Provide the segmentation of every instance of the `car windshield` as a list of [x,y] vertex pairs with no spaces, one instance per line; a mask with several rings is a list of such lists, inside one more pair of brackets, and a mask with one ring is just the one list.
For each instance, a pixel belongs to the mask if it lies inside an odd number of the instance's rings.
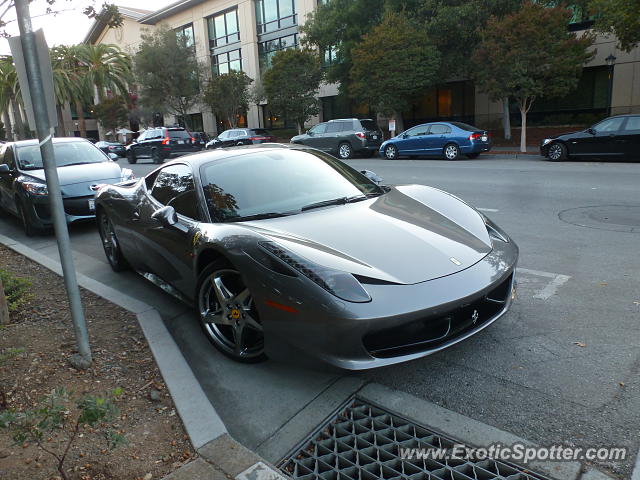
[[372,120],[360,120],[360,122],[363,128],[369,130],[374,131],[378,130],[378,127],[376,123]]
[[262,216],[267,217],[293,214],[316,207],[315,203],[335,201],[341,203],[384,193],[383,189],[356,170],[324,153],[310,150],[294,150],[280,149],[240,155],[207,163],[201,167],[201,178],[208,209],[214,222],[239,221]]
[[252,132],[256,135],[270,136],[270,132],[268,130],[264,129],[253,129]]
[[448,122],[455,126],[463,130],[470,131],[470,132],[482,130],[477,127],[465,123],[459,122],[454,122],[456,121],[452,122]]
[[[71,142],[54,142],[53,145],[57,167],[63,167],[73,165],[103,162],[107,160],[104,153],[92,144],[84,141],[73,141]],[[17,146],[17,159],[18,165],[21,170],[35,170],[44,168],[38,143],[33,145],[21,146]]]

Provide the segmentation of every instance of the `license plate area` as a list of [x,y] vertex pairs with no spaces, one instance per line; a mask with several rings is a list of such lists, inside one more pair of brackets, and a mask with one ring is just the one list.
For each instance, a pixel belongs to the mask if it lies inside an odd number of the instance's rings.
[[481,139],[484,142],[488,141],[488,136],[484,135],[486,136],[482,136]]
[[89,199],[88,201],[88,205],[89,211],[94,212],[95,212],[95,199]]

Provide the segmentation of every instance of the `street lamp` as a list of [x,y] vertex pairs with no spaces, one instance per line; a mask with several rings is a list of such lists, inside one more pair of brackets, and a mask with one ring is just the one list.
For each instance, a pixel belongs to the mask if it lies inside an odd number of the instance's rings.
[[616,58],[613,54],[609,54],[605,61],[608,67],[608,99],[607,104],[608,112],[608,116],[611,116],[612,110],[612,101],[613,79],[613,72]]

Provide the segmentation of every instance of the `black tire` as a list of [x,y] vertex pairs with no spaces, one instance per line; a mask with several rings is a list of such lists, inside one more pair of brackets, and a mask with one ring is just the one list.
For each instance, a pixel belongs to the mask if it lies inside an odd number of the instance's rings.
[[549,147],[547,151],[547,158],[551,161],[563,161],[568,158],[566,146],[562,143],[558,142],[553,142]]
[[339,144],[338,149],[338,157],[341,159],[347,159],[351,158],[353,154],[353,150],[349,142],[343,142]]
[[126,155],[127,160],[129,164],[136,164],[137,160],[137,158],[135,154],[132,150],[129,150]]
[[384,155],[386,159],[393,160],[397,159],[399,157],[399,153],[397,148],[394,144],[390,144],[385,147],[384,151]]
[[153,149],[151,153],[151,157],[154,164],[162,164],[163,162],[163,160],[160,154],[157,149]]
[[445,145],[443,149],[443,153],[445,157],[445,159],[453,161],[459,159],[460,155],[460,151],[458,146],[455,144],[452,143]]
[[470,154],[466,154],[466,157],[470,159],[475,159],[479,157],[480,153],[468,153]]
[[116,272],[118,272],[129,269],[129,265],[123,255],[112,224],[110,220],[104,211],[99,210],[96,217],[100,236],[105,254],[111,267]]
[[236,144],[236,146],[241,146],[245,145],[244,142],[240,141],[239,140]]
[[23,228],[24,232],[28,237],[32,237],[42,232],[41,230],[35,226],[33,224],[26,214],[26,208],[20,200],[16,199],[16,205],[18,212],[18,216]]
[[[198,279],[196,294],[196,303],[202,329],[209,340],[221,353],[236,361],[244,363],[257,363],[267,359],[264,349],[264,337],[258,313],[250,292],[246,286],[241,274],[228,262],[221,259],[213,262],[203,269]],[[229,300],[227,305],[221,306],[214,285],[222,285],[221,291],[224,290],[229,296],[223,296]],[[218,319],[232,324],[208,321],[206,320]],[[246,347],[243,346],[243,338],[247,343]],[[239,334],[240,346],[236,341]]]

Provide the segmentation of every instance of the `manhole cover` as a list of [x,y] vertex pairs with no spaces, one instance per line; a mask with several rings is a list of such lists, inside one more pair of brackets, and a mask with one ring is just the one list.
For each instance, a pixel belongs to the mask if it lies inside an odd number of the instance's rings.
[[488,459],[474,461],[458,459],[401,459],[401,449],[437,449],[450,451],[458,443],[452,440],[390,412],[356,398],[349,402],[348,406],[341,409],[280,463],[281,470],[295,479],[308,480],[375,480],[379,479],[420,480],[547,480],[547,477],[506,462]]
[[559,213],[559,218],[564,222],[579,226],[604,230],[634,233],[640,233],[640,206],[616,205],[604,205],[602,206],[594,206],[582,207],[565,210]]

